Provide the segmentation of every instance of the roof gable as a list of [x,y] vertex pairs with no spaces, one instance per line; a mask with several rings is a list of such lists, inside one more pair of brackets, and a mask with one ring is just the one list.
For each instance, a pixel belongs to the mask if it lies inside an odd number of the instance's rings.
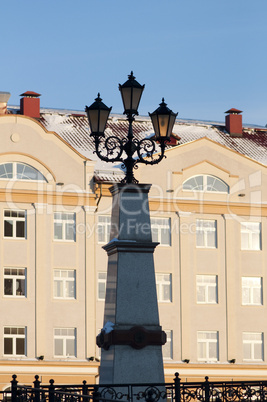
[[[169,148],[171,149],[166,150],[166,155],[168,158],[168,154],[178,149],[182,149],[186,147],[194,146],[206,143],[206,145],[215,146],[230,152],[237,156],[239,156],[253,163],[255,163],[261,166],[266,167],[266,165],[254,159],[253,158],[243,154],[228,146],[207,137],[202,137],[189,142],[184,143],[175,147]],[[266,152],[267,148],[266,147],[265,152]]]

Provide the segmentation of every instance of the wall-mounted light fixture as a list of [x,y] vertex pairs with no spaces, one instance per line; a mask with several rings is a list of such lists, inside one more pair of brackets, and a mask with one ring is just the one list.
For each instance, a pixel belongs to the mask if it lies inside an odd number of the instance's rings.
[[233,359],[229,360],[229,363],[234,364],[236,361],[236,359]]

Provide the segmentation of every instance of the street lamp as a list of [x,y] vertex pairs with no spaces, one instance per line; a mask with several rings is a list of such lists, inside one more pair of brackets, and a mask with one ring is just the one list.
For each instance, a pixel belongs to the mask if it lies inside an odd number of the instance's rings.
[[[111,109],[106,106],[102,101],[99,94],[92,105],[85,108],[87,114],[91,132],[90,136],[94,137],[95,148],[95,152],[100,159],[107,162],[122,162],[122,166],[127,171],[122,183],[138,183],[138,180],[134,178],[133,170],[139,162],[152,165],[158,163],[163,159],[166,143],[170,141],[170,137],[177,114],[171,111],[167,106],[163,99],[159,107],[150,115],[155,132],[155,138],[145,138],[141,140],[136,139],[133,135],[132,124],[138,114],[138,108],[143,91],[145,86],[137,83],[132,71],[127,80],[123,85],[118,85],[120,90],[124,107],[124,114],[126,114],[129,125],[127,137],[122,139],[115,136],[105,136],[104,132]],[[160,147],[160,152],[158,153],[156,142],[158,142]]]
[[100,159],[107,162],[121,162],[127,173],[122,182],[111,187],[112,201],[111,231],[110,240],[103,248],[108,253],[108,265],[104,317],[104,324],[101,332],[97,336],[97,345],[102,349],[99,376],[99,384],[164,383],[164,377],[162,347],[166,342],[166,334],[160,325],[159,320],[153,254],[158,243],[152,241],[148,194],[151,184],[139,184],[132,173],[138,163],[157,164],[163,159],[166,144],[169,140],[177,114],[173,113],[167,106],[163,99],[159,107],[150,115],[155,133],[154,138],[134,139],[132,125],[138,112],[138,108],[144,87],[137,82],[131,71],[126,82],[119,86],[126,116],[129,124],[127,137],[119,139],[116,135],[106,136],[104,132],[111,109],[104,104],[99,94],[91,106],[85,106],[95,146],[95,152]]

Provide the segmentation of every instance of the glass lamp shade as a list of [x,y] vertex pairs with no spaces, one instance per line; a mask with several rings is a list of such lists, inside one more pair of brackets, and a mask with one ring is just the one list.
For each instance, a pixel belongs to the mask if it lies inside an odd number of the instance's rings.
[[155,133],[155,140],[160,141],[165,141],[170,139],[170,137],[176,118],[178,114],[173,112],[169,109],[164,101],[163,97],[162,102],[158,108],[152,113],[149,113],[150,118],[151,118]]
[[131,114],[138,115],[138,109],[143,90],[144,90],[145,85],[141,85],[136,81],[132,71],[131,73],[128,77],[128,80],[122,85],[119,84],[119,89],[121,93],[123,103],[124,107],[124,114]]
[[103,136],[107,121],[112,107],[109,108],[103,103],[99,93],[98,92],[98,97],[96,98],[94,103],[90,106],[86,106],[85,109],[88,118],[89,124],[91,131],[91,135],[94,135]]

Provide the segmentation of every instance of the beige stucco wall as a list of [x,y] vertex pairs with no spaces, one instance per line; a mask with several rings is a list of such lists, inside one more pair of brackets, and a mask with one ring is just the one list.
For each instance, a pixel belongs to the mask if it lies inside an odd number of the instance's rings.
[[[260,375],[265,376],[266,363],[252,364],[243,361],[242,348],[242,331],[267,333],[266,306],[267,279],[265,271],[267,255],[264,240],[267,233],[266,210],[267,188],[267,167],[207,139],[203,139],[166,151],[167,158],[155,166],[140,166],[135,175],[144,183],[153,183],[150,195],[150,209],[153,216],[171,219],[172,237],[170,246],[158,246],[154,254],[156,272],[172,274],[172,302],[158,303],[162,328],[173,331],[173,359],[165,361],[166,379],[171,380],[175,371],[179,371],[183,379],[203,378],[206,374],[218,378],[238,378]],[[54,376],[58,382],[80,380],[84,375],[88,382],[96,381],[99,363],[87,361],[90,356],[99,358],[99,350],[95,343],[95,336],[103,324],[104,302],[97,299],[98,273],[107,269],[107,257],[97,236],[98,215],[111,215],[111,198],[107,185],[97,186],[95,195],[92,181],[94,162],[88,161],[72,149],[56,135],[48,132],[38,123],[29,117],[9,116],[0,116],[1,153],[0,162],[17,161],[28,163],[40,171],[47,177],[48,183],[0,180],[0,217],[5,209],[21,209],[27,211],[27,239],[4,239],[2,218],[0,226],[0,273],[7,266],[27,268],[27,298],[19,300],[3,297],[3,280],[0,280],[0,311],[2,326],[27,326],[27,357],[19,359],[7,359],[3,354],[2,328],[0,334],[0,384],[5,388],[10,373],[18,371],[22,382],[32,382],[33,374],[41,374],[45,380]],[[182,189],[183,180],[198,174],[209,174],[219,177],[230,186],[230,194],[192,193]],[[77,327],[77,357],[73,359],[55,359],[53,349],[53,331],[55,327]],[[201,330],[219,331],[219,363],[206,365],[197,361],[197,333]],[[53,272],[55,268],[76,269],[76,300],[57,300],[53,298]],[[76,223],[77,233],[75,242],[61,242],[53,240],[53,212],[65,211],[76,212]],[[218,276],[218,305],[201,305],[196,302],[196,274],[213,274]],[[261,276],[263,280],[263,306],[241,306],[241,276]],[[197,219],[213,219],[217,221],[218,246],[214,249],[201,249],[196,247],[195,224]],[[262,225],[262,251],[241,251],[240,221],[260,221]],[[231,366],[227,361],[234,358],[237,364]],[[46,356],[43,362],[36,359],[40,355]],[[267,335],[264,339],[264,350],[267,350]],[[183,359],[190,359],[190,364],[182,363]]]

